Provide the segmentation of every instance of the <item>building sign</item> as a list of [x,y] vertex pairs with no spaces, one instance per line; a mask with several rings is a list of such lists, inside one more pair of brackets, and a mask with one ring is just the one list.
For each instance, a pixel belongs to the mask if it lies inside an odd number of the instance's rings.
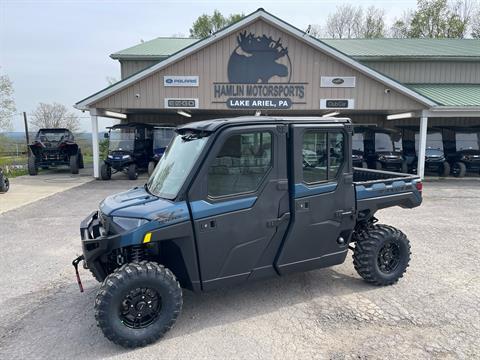
[[199,85],[199,76],[174,76],[172,76],[168,75],[164,76],[164,86],[167,87],[198,87]]
[[354,99],[320,99],[320,109],[354,109]]
[[347,77],[337,76],[321,76],[320,87],[336,87],[349,88],[353,88],[355,87],[356,79],[354,76]]
[[305,83],[295,83],[291,81],[292,75],[292,67],[287,47],[282,46],[281,38],[275,39],[262,35],[256,36],[255,34],[244,31],[237,36],[237,45],[229,57],[227,69],[228,82],[224,83],[217,82],[213,84],[214,103],[225,103],[228,108],[245,109],[290,109],[294,103],[305,103]]
[[199,107],[199,100],[196,98],[191,98],[187,99],[181,98],[165,98],[164,101],[164,107],[167,108],[176,109],[197,108]]

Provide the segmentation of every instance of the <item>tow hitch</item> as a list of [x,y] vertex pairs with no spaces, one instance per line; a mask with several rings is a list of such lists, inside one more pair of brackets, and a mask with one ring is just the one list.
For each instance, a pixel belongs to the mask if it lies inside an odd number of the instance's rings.
[[82,261],[84,260],[84,255],[82,255],[73,260],[72,264],[75,270],[77,281],[77,282],[79,286],[80,292],[84,292],[83,286],[82,284],[78,270],[78,264]]

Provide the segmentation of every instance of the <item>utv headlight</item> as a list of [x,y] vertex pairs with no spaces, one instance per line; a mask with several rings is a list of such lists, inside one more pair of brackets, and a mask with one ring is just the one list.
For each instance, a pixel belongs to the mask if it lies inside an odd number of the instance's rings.
[[109,159],[113,159],[113,155],[109,155],[107,156]]
[[113,216],[112,219],[113,222],[120,227],[125,230],[131,230],[139,227],[147,223],[149,221],[145,219],[134,218],[120,217]]
[[129,159],[130,157],[130,155],[124,155],[123,154],[122,159],[126,160],[124,159]]
[[386,157],[383,155],[382,155],[378,157],[378,160],[386,160]]

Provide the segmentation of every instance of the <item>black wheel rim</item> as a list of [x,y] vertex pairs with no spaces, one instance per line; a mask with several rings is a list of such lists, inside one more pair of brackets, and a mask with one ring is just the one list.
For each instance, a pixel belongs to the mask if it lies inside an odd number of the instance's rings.
[[120,307],[120,319],[125,326],[136,329],[146,328],[157,320],[161,310],[162,305],[161,302],[161,298],[157,291],[150,288],[137,288],[130,291],[124,298]]
[[400,250],[399,245],[391,241],[384,244],[380,250],[378,254],[377,261],[378,266],[381,272],[388,274],[394,272],[398,268],[400,261]]

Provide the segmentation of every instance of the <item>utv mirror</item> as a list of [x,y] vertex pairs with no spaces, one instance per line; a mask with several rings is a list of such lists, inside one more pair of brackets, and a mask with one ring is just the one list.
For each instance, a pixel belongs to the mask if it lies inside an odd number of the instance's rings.
[[104,133],[104,138],[107,139],[109,138],[109,133],[105,132],[107,133]]

